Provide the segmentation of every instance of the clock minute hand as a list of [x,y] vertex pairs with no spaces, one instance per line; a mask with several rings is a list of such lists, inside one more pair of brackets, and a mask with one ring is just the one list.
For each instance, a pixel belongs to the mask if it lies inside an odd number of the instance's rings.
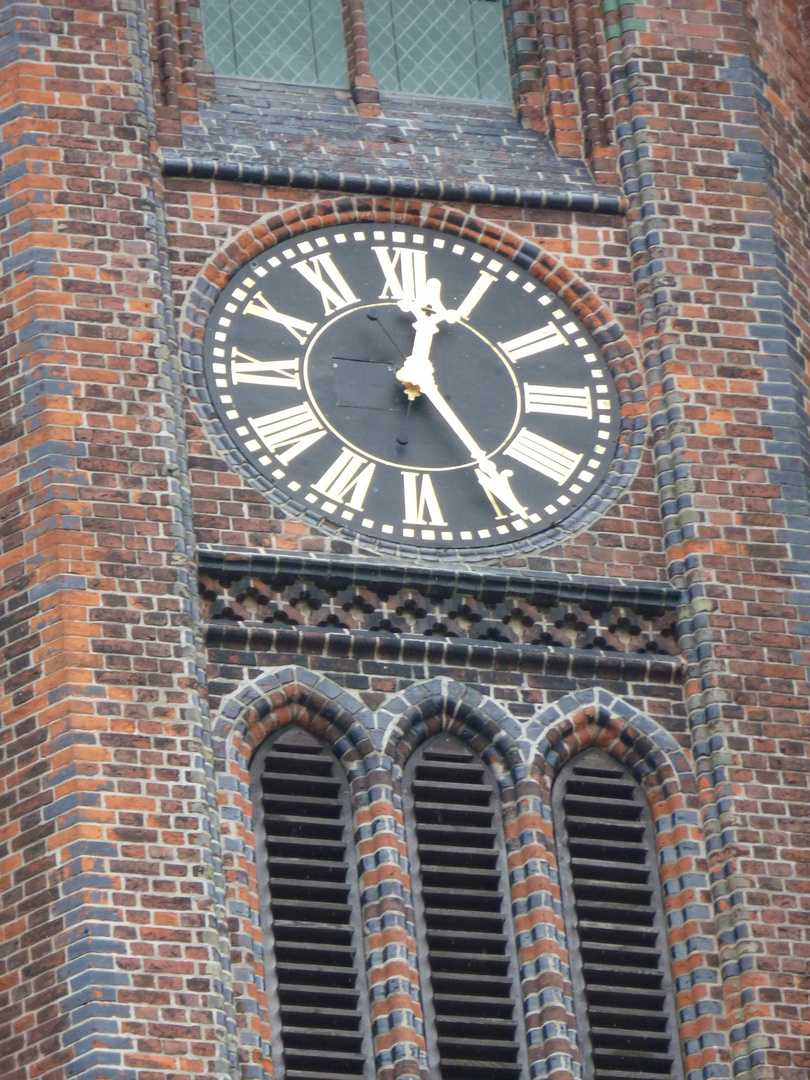
[[425,356],[421,361],[412,355],[406,364],[396,375],[401,378],[407,367],[407,384],[417,385],[420,391],[431,403],[442,418],[465,446],[476,464],[476,478],[494,505],[496,501],[507,507],[512,514],[523,518],[527,517],[527,508],[520,503],[512,491],[509,479],[513,474],[511,470],[498,471],[496,466],[487,456],[452,409],[436,385],[430,360]]
[[500,508],[497,503],[503,504],[514,515],[523,518],[527,518],[527,507],[521,504],[512,491],[509,479],[513,474],[508,468],[499,472],[493,460],[489,459],[464,426],[438,390],[434,380],[422,387],[422,391],[440,415],[467,448],[476,464],[476,478],[500,516]]
[[458,320],[457,312],[443,308],[440,298],[441,281],[432,277],[413,301],[403,299],[399,304],[400,308],[414,315],[415,336],[412,350],[405,363],[396,373],[397,379],[401,381],[410,400],[424,394],[465,446],[476,464],[476,478],[501,517],[499,502],[507,507],[514,515],[525,518],[528,512],[512,492],[509,478],[513,475],[511,470],[498,470],[453,411],[438,389],[435,381],[433,364],[430,358],[431,343],[441,321],[454,322]]

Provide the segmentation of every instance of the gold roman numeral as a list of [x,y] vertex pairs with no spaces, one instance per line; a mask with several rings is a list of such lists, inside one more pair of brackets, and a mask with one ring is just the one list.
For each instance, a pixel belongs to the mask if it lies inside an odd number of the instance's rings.
[[286,315],[276,310],[264,296],[261,291],[257,291],[245,306],[244,313],[250,314],[281,325],[290,332],[297,341],[302,344],[315,327],[316,323],[310,323],[293,316]]
[[567,415],[591,419],[593,414],[591,391],[589,387],[556,387],[524,383],[523,387],[526,412]]
[[[295,457],[311,446],[327,433],[315,416],[309,404],[305,402],[300,405],[254,418],[250,418],[250,423],[265,446],[269,449],[286,465]],[[282,447],[287,447],[283,452],[279,452]]]
[[498,342],[499,347],[505,352],[510,360],[514,363],[526,358],[567,343],[566,339],[555,324],[550,323],[519,337],[503,342]]
[[[403,519],[404,524],[443,526],[447,524],[441,510],[429,475],[402,471],[403,481],[405,515]],[[425,512],[428,516],[428,521],[425,521]]]
[[493,282],[497,280],[495,276],[484,271],[480,271],[478,279],[456,309],[459,318],[467,319]]
[[303,278],[317,290],[322,300],[325,314],[330,315],[342,308],[359,301],[335,264],[330,253],[324,253],[292,264],[292,269],[296,270]]
[[251,384],[284,387],[300,388],[300,378],[299,374],[300,358],[271,361],[260,361],[249,355],[242,352],[235,345],[232,351],[231,364],[232,380],[234,384]]
[[363,510],[363,504],[375,469],[375,465],[359,455],[344,447],[338,457],[317,482],[312,487],[335,501],[342,502],[359,511]]
[[564,483],[578,465],[582,456],[531,432],[523,427],[510,445],[504,449],[504,453],[560,484]]
[[384,286],[378,299],[413,300],[423,293],[427,280],[426,251],[414,248],[404,247],[372,246],[385,279]]

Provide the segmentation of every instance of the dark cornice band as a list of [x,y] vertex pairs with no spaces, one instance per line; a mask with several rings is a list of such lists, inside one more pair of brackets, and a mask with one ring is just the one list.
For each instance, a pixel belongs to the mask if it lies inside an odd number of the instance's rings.
[[457,570],[436,566],[393,566],[365,559],[359,562],[334,556],[327,558],[279,553],[248,554],[218,550],[199,550],[198,565],[200,572],[237,578],[250,573],[271,579],[305,580],[322,583],[336,589],[350,586],[394,593],[403,588],[417,589],[428,596],[465,594],[487,603],[497,603],[508,596],[523,598],[533,603],[574,602],[606,607],[620,605],[651,616],[676,609],[683,600],[681,594],[670,586],[656,583],[632,584],[579,577],[569,579],[552,575],[522,571],[516,573],[471,569]]
[[555,210],[617,216],[626,213],[627,201],[622,196],[584,192],[570,192],[457,181],[447,181],[409,177],[389,177],[346,173],[328,170],[287,167],[259,163],[243,164],[213,159],[167,155],[161,154],[161,166],[164,177],[179,177],[203,180],[217,180],[264,186],[322,190],[387,197],[420,199],[446,202],[499,205],[535,209]]
[[258,659],[263,653],[301,654],[416,664],[441,664],[457,668],[500,669],[556,676],[586,678],[604,682],[615,680],[673,685],[683,683],[687,669],[679,657],[641,657],[637,655],[612,654],[574,649],[570,650],[476,641],[448,640],[375,632],[306,627],[252,626],[208,623],[204,626],[205,642],[212,659],[216,660],[216,650],[224,650],[231,664],[234,650],[254,653]]

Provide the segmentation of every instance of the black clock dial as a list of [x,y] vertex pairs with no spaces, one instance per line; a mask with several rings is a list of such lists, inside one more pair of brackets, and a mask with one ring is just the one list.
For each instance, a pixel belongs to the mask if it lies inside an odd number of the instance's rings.
[[359,534],[402,545],[441,549],[485,548],[537,534],[568,516],[596,489],[610,466],[617,441],[619,412],[615,387],[597,346],[577,318],[544,286],[504,257],[451,234],[388,224],[357,224],[307,233],[267,250],[234,276],[216,302],[205,339],[205,376],[217,414],[241,453],[295,505]]

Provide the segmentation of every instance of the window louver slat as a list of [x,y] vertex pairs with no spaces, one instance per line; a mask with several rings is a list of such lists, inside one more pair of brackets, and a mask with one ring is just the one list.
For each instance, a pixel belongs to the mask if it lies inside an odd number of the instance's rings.
[[438,1061],[436,1074],[443,1080],[517,1080],[522,1075],[519,1046],[520,1028],[505,895],[503,870],[499,856],[501,845],[493,782],[483,764],[456,741],[440,737],[420,753],[412,773],[410,824],[415,842],[414,881],[427,964],[422,967],[426,1020],[433,1022]]
[[644,798],[631,776],[602,752],[593,750],[580,754],[559,778],[554,794],[555,825],[560,843],[560,860],[566,907],[566,922],[586,1080],[677,1080],[682,1077],[680,1054],[674,1038],[674,1000],[666,957],[663,917],[651,825]]
[[348,789],[333,755],[304,732],[292,729],[273,742],[264,755],[260,777],[268,897],[271,918],[278,1022],[285,1080],[358,1080],[367,1074],[358,954],[354,926],[357,907],[349,834],[350,816]]

